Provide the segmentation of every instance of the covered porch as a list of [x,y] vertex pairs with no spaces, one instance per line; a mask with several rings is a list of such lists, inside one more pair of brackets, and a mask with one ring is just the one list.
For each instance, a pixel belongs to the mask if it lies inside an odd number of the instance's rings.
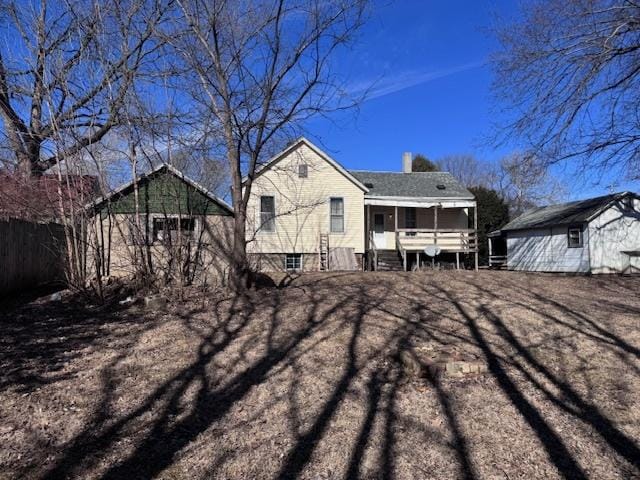
[[[377,270],[380,257],[388,259],[392,252],[396,252],[401,269],[405,271],[425,265],[433,265],[438,259],[449,258],[459,269],[464,258],[460,255],[473,255],[473,263],[478,269],[477,226],[476,201],[466,199],[462,200],[444,199],[436,201],[426,201],[422,199],[383,199],[365,198],[365,245],[368,256],[369,269]],[[428,246],[438,247],[439,255],[434,258],[426,255],[425,250]]]

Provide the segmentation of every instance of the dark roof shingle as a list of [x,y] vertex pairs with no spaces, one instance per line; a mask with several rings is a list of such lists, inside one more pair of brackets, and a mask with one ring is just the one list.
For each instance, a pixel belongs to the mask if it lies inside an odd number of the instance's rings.
[[541,228],[549,227],[557,225],[580,224],[588,221],[596,214],[614,201],[618,201],[629,195],[635,195],[629,192],[621,192],[603,196],[560,204],[538,207],[527,210],[523,214],[506,224],[501,230],[506,231]]
[[349,172],[370,190],[365,196],[402,197],[466,198],[473,199],[474,195],[461,184],[449,172],[414,172],[410,173],[394,172],[381,172],[350,170]]

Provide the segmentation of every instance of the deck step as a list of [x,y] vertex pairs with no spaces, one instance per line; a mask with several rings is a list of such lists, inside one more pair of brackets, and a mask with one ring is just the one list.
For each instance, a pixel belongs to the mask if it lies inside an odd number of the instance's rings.
[[379,250],[377,253],[378,262],[376,271],[401,271],[404,269],[403,265],[402,260],[396,250]]

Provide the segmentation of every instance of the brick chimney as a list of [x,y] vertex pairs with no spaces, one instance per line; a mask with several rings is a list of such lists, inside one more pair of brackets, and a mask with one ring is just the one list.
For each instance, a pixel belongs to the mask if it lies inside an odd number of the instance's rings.
[[404,152],[402,158],[402,169],[403,173],[411,173],[412,171],[412,153],[410,152]]

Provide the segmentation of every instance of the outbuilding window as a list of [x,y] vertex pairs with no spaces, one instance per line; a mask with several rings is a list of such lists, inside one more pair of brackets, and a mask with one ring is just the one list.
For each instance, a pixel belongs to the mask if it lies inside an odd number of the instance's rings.
[[275,232],[275,198],[272,196],[260,196],[260,221],[262,230],[268,232]]
[[568,235],[568,248],[579,248],[583,247],[583,236],[582,227],[578,226],[574,227],[569,227],[567,237]]
[[285,263],[285,269],[288,271],[300,271],[302,268],[302,254],[298,253],[294,253],[292,254],[286,254]]
[[330,198],[330,233],[344,233],[344,198]]
[[181,235],[183,238],[192,236],[195,229],[195,219],[191,217],[184,217],[180,218],[176,217],[157,217],[153,219],[153,241],[169,241],[173,242],[177,241],[177,234]]

